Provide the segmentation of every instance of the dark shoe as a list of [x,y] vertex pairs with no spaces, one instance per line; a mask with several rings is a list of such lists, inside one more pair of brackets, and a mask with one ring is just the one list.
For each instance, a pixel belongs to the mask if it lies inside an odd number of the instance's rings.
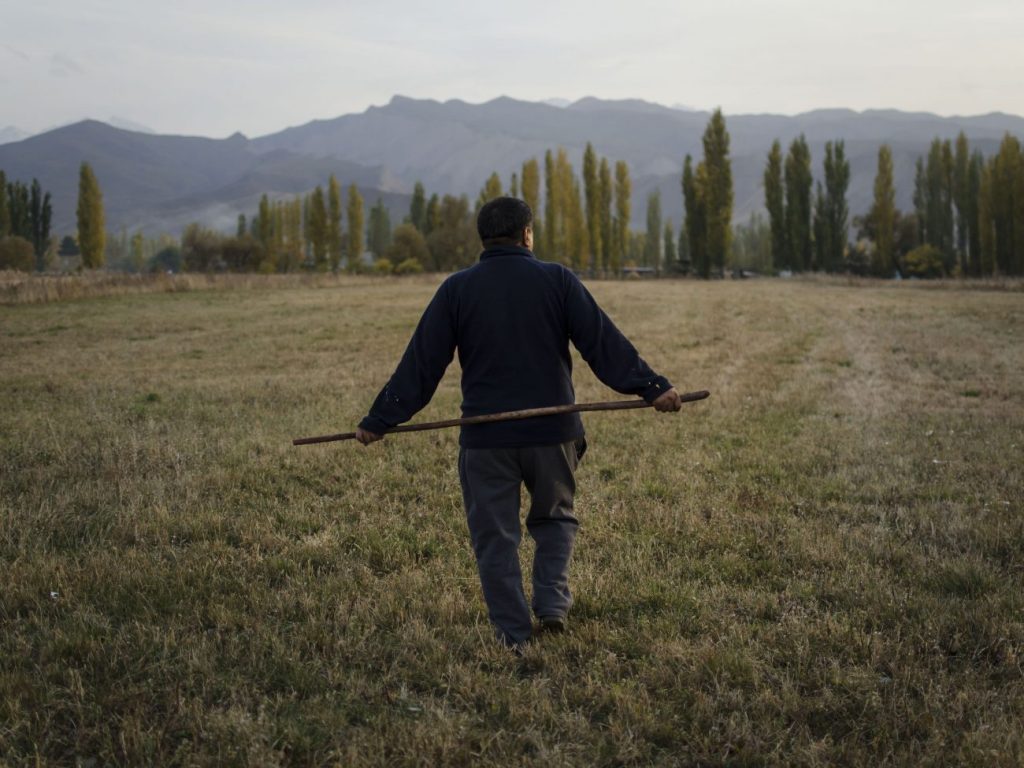
[[546,634],[559,634],[565,632],[567,622],[565,617],[555,616],[543,616],[539,618],[539,631]]

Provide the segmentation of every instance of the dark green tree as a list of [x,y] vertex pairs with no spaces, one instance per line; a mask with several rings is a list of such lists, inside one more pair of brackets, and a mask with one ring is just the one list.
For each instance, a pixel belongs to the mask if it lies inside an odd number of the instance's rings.
[[439,225],[440,217],[440,208],[441,204],[439,196],[436,193],[431,195],[426,207],[423,233],[426,238]]
[[263,194],[260,199],[257,220],[257,238],[264,250],[268,250],[271,248],[273,235],[273,218],[270,201],[267,194]]
[[682,180],[682,187],[684,203],[685,222],[684,226],[687,240],[686,255],[695,273],[706,279],[710,274],[710,261],[708,257],[706,226],[706,206],[702,181],[705,175],[703,163],[699,163],[694,173],[691,155],[685,156]]
[[812,179],[810,151],[803,134],[791,143],[784,167],[785,205],[787,228],[786,241],[788,253],[787,261],[790,268],[797,271],[806,271],[811,267],[812,251],[811,224],[811,207]]
[[36,270],[42,272],[45,268],[45,256],[49,246],[52,212],[51,197],[49,192],[44,193],[38,180],[33,178],[30,194],[30,218],[31,240],[34,248]]
[[873,221],[875,232],[874,238],[875,244],[874,256],[871,268],[875,275],[890,277],[895,270],[895,255],[894,251],[896,215],[893,163],[891,148],[884,143],[879,149],[877,169],[874,185],[874,197],[872,207],[869,215]]
[[820,268],[830,273],[841,269],[848,237],[849,223],[849,208],[846,196],[850,181],[850,166],[845,154],[845,143],[841,140],[836,142],[827,142],[825,146],[824,174],[825,180],[824,211],[824,242],[821,248]]
[[1005,275],[1018,275],[1024,271],[1024,158],[1019,140],[1007,132],[998,151],[992,160],[990,178],[991,217],[994,231],[995,265],[999,273]]
[[665,271],[670,272],[679,271],[678,258],[675,235],[673,229],[672,220],[670,219],[665,222],[663,232],[663,259]]
[[310,196],[307,235],[312,249],[313,267],[316,271],[326,272],[329,266],[328,255],[328,242],[329,230],[327,209],[323,188],[318,185]]
[[772,264],[775,270],[792,268],[788,261],[789,255],[786,245],[787,222],[785,215],[785,203],[783,181],[783,162],[780,142],[775,140],[769,153],[764,175],[765,201],[768,212],[771,235]]
[[390,214],[379,197],[377,202],[370,210],[369,215],[368,238],[368,249],[373,253],[375,258],[382,258],[391,244],[391,231]]
[[730,248],[733,190],[729,149],[730,139],[721,109],[715,109],[703,136],[704,163],[707,181],[704,190],[706,217],[707,249],[712,268],[721,274],[724,270],[726,257]]
[[427,203],[423,184],[419,180],[415,184],[412,200],[410,206],[410,214],[409,219],[412,224],[420,233],[424,233],[427,227],[426,210]]

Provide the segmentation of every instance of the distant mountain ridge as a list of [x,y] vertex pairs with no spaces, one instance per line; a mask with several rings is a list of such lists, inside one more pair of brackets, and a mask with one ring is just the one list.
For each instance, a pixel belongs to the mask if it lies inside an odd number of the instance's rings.
[[[579,172],[586,143],[590,140],[599,154],[629,163],[634,184],[633,226],[643,227],[647,194],[661,190],[663,215],[680,225],[682,202],[680,177],[684,155],[702,156],[701,138],[710,114],[631,99],[610,101],[588,97],[562,106],[500,97],[479,105],[456,99],[443,102],[396,96],[387,104],[358,113],[314,121],[250,140],[239,133],[225,139],[156,135],[120,129],[95,121],[86,121],[0,146],[0,166],[12,180],[38,178],[54,195],[55,233],[73,232],[78,168],[86,160],[93,164],[104,193],[109,227],[177,232],[193,219],[223,230],[233,229],[238,213],[252,214],[262,192],[278,198],[305,193],[334,173],[344,187],[356,182],[369,206],[379,197],[392,209],[393,223],[405,216],[413,183],[422,180],[428,192],[477,195],[488,175],[497,170],[506,183],[526,159],[562,145]],[[824,142],[843,138],[851,164],[850,215],[862,214],[869,206],[879,144],[888,143],[893,149],[898,206],[910,209],[914,163],[935,136],[952,139],[963,129],[974,147],[992,155],[1006,131],[1024,137],[1024,118],[998,113],[960,118],[886,110],[822,109],[798,115],[725,115],[730,133],[737,221],[763,208],[762,176],[767,152],[776,137],[785,147],[802,132],[811,147],[814,175],[820,178]]]

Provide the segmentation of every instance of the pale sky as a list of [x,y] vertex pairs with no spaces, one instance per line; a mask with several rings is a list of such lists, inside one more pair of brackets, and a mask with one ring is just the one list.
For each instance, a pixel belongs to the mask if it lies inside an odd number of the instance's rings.
[[476,103],[502,95],[529,100],[562,97],[640,98],[668,105],[683,104],[706,110],[720,105],[727,114],[763,112],[791,114],[823,107],[889,108],[952,115],[1002,111],[1024,116],[1024,0],[676,0],[521,0],[496,4],[485,0],[246,0],[0,0],[0,128],[10,125],[33,132],[88,117],[127,120],[163,132],[223,137],[239,130],[250,137],[387,103],[394,94],[442,100],[457,98]]

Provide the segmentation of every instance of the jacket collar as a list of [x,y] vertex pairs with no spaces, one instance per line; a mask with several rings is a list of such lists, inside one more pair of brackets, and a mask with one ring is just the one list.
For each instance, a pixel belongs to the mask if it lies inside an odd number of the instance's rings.
[[496,246],[485,249],[479,257],[481,261],[492,258],[502,256],[521,256],[529,258],[534,258],[534,254],[529,249],[519,246]]

